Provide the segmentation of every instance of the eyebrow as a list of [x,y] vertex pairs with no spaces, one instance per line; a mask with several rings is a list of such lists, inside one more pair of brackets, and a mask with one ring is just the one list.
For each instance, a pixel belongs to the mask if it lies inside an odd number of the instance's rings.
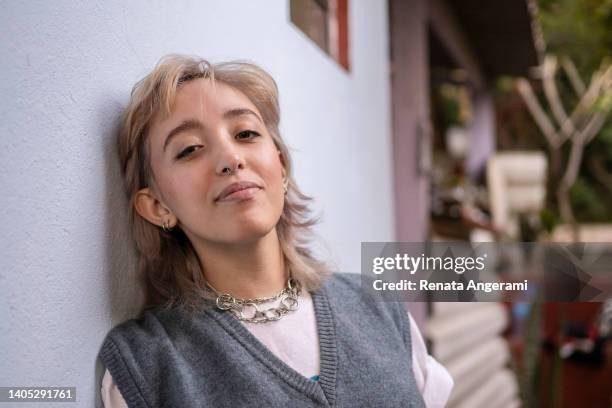
[[165,153],[166,147],[170,144],[172,138],[178,134],[185,131],[192,130],[203,130],[204,128],[203,124],[199,121],[195,119],[190,119],[184,121],[179,125],[171,130],[168,134],[166,138],[164,143],[163,150]]
[[[176,127],[171,130],[168,134],[164,143],[163,150],[164,152],[171,141],[173,137],[182,132],[190,130],[204,130],[204,125],[199,120],[195,119],[189,119],[184,121]],[[227,111],[223,113],[223,119],[230,119],[241,116],[245,115],[249,115],[253,116],[257,119],[263,124],[263,122],[259,116],[253,111],[247,108],[234,108]]]
[[263,122],[259,116],[253,111],[247,108],[235,108],[233,109],[228,110],[223,114],[223,118],[228,119],[244,115],[251,115],[258,119],[263,125]]

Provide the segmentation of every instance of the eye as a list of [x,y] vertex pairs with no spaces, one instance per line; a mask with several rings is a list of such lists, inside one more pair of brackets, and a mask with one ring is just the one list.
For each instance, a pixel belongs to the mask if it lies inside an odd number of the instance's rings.
[[254,131],[250,130],[246,130],[238,133],[237,136],[238,139],[244,139],[248,140],[260,136],[260,134]]
[[200,148],[204,146],[198,145],[192,145],[190,146],[189,146],[183,150],[177,155],[176,159],[180,159],[190,155],[191,153]]

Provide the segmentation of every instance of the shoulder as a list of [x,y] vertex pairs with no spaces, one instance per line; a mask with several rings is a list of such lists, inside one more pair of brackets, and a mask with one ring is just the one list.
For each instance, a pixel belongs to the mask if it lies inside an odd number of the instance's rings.
[[334,272],[325,279],[323,286],[329,291],[345,291],[358,292],[364,300],[371,300],[382,301],[382,299],[371,295],[371,291],[362,290],[362,288],[371,286],[373,279],[369,276],[360,273],[346,272]]
[[139,316],[125,321],[113,327],[107,334],[103,343],[110,341],[126,340],[139,338],[155,337],[159,332],[163,330],[163,326],[156,312],[154,311],[146,311]]
[[170,309],[155,308],[144,312],[140,316],[125,321],[112,328],[107,334],[103,341],[98,355],[99,359],[111,375],[129,406],[156,406],[144,400],[144,395],[151,395],[158,383],[149,383],[152,373],[163,373],[163,367],[174,357],[172,353],[176,346],[175,343],[181,339],[183,329],[190,326],[185,324],[186,315],[176,308]]
[[346,289],[359,290],[361,283],[361,274],[357,273],[341,272],[334,272],[325,280],[324,284],[326,288],[331,289],[335,289],[339,287],[342,287]]
[[[172,337],[178,331],[184,328],[192,325],[195,314],[180,306],[169,306],[167,307],[157,306],[144,311],[137,317],[132,318],[121,323],[112,328],[108,333],[105,340],[114,341],[128,341],[141,343],[164,337]],[[203,306],[202,312],[207,309]],[[205,313],[197,313],[201,316]]]
[[144,344],[152,345],[156,343],[159,338],[159,333],[162,329],[161,324],[152,312],[146,312],[140,316],[127,320],[117,325],[110,330],[105,337],[100,348],[99,357],[102,362],[107,368],[112,367],[125,358],[131,355],[132,351]]
[[409,329],[410,325],[404,304],[399,302],[386,301],[372,296],[370,291],[362,290],[362,285],[371,285],[371,278],[360,273],[335,272],[326,279],[324,286],[332,303],[344,308],[352,310],[358,310],[380,321],[385,321],[389,323],[393,321],[398,328],[404,333]]
[[119,358],[127,358],[132,355],[137,350],[146,349],[150,352],[154,352],[171,346],[172,337],[176,335],[178,326],[184,325],[185,313],[176,308],[170,309],[164,309],[159,307],[147,310],[137,317],[125,321],[115,326],[108,332],[103,341],[100,351],[99,356],[103,363],[108,367],[111,360],[115,360]]
[[348,295],[353,299],[357,299],[359,302],[377,305],[384,308],[390,308],[394,310],[399,309],[403,310],[402,303],[385,300],[379,297],[374,296],[371,291],[362,289],[371,286],[373,279],[360,273],[336,272],[327,278],[323,285],[331,296]]

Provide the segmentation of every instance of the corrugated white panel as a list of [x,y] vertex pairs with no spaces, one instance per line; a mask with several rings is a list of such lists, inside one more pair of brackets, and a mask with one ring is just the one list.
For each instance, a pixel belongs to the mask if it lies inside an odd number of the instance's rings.
[[497,303],[473,303],[471,308],[464,309],[462,313],[455,313],[439,316],[433,315],[428,323],[425,331],[427,338],[431,340],[434,354],[439,360],[446,361],[450,358],[475,345],[481,343],[488,338],[491,338],[502,331],[506,327],[508,320],[504,307]]
[[456,379],[452,393],[449,402],[449,406],[462,399],[481,384],[497,372],[503,369],[508,362],[510,356],[507,344],[501,337],[495,337],[487,340],[475,350],[469,351],[448,362],[446,367],[453,378]]
[[516,379],[514,375],[510,370],[505,369],[496,373],[483,383],[478,386],[470,395],[453,406],[455,408],[495,408],[502,407],[512,402],[516,397],[518,390]]
[[521,402],[518,398],[511,401],[504,406],[502,407],[505,408],[519,408],[522,406]]
[[437,302],[432,305],[432,313],[424,331],[426,337],[430,340],[432,353],[448,370],[455,383],[447,406],[453,408],[476,408],[480,407],[499,408],[520,406],[517,381],[513,372],[506,368],[511,356],[507,342],[500,334],[508,324],[508,314],[501,303],[465,303]]
[[432,308],[432,316],[435,316],[437,318],[448,315],[456,313],[484,305],[485,303],[454,302],[435,302],[431,304]]

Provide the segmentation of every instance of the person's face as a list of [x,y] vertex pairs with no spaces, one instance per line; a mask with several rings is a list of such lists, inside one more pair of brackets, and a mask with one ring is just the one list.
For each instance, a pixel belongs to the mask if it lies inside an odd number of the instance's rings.
[[[141,190],[136,201],[138,211],[150,221],[160,226],[164,220],[169,220],[171,226],[178,224],[192,242],[229,243],[249,242],[270,232],[276,225],[281,215],[284,202],[283,180],[285,174],[280,154],[261,119],[261,114],[250,100],[238,90],[220,82],[213,84],[208,79],[196,79],[186,83],[178,90],[173,110],[168,117],[154,120],[149,131],[150,162],[155,181],[155,187]],[[245,181],[253,183],[258,186],[219,199],[223,190],[234,183]]]

